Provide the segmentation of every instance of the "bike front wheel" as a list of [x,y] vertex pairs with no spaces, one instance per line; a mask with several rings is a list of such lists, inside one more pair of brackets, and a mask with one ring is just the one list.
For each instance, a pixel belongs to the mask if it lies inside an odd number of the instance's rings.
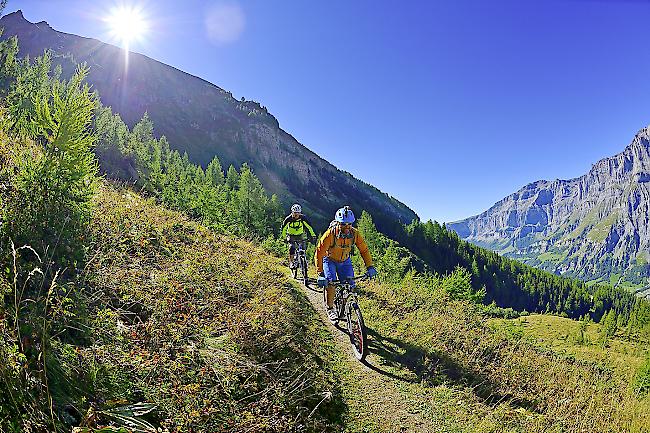
[[362,314],[360,308],[356,302],[352,302],[347,311],[347,325],[350,342],[352,346],[355,358],[362,362],[365,358],[368,350],[367,345],[367,334]]
[[306,259],[302,256],[300,263],[300,270],[303,284],[306,286],[308,285],[308,268]]

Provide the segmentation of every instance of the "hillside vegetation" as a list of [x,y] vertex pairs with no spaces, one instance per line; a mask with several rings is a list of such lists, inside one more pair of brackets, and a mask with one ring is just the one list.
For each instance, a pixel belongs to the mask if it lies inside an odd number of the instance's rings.
[[[96,197],[96,217],[91,226],[90,260],[77,278],[55,282],[47,295],[34,293],[30,283],[23,293],[18,314],[8,305],[2,308],[3,320],[2,395],[12,400],[3,401],[1,431],[52,431],[54,425],[61,429],[70,424],[93,426],[111,421],[129,425],[114,414],[138,402],[154,402],[156,409],[147,422],[175,431],[292,431],[304,428],[316,432],[335,422],[335,411],[325,403],[307,419],[326,392],[338,393],[334,372],[325,368],[332,356],[322,329],[305,302],[290,286],[274,260],[248,243],[216,235],[176,213],[169,212],[125,190],[117,191],[106,185]],[[47,303],[46,311],[31,306],[30,301]],[[41,328],[39,314],[47,314],[47,325]],[[19,282],[27,271],[16,269]],[[47,404],[52,397],[52,414]]]

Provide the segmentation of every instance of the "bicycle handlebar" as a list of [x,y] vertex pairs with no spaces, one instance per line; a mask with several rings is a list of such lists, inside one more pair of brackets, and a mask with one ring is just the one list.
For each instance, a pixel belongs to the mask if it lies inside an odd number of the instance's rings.
[[363,273],[365,274],[357,276],[350,278],[348,278],[342,281],[338,280],[334,280],[329,282],[329,284],[334,285],[334,286],[343,284],[348,283],[352,281],[357,281],[362,280],[370,278],[369,277],[367,273]]
[[288,240],[287,242],[294,244],[299,244],[306,243],[304,244],[310,243],[316,240],[316,238],[308,238],[306,239],[298,239]]

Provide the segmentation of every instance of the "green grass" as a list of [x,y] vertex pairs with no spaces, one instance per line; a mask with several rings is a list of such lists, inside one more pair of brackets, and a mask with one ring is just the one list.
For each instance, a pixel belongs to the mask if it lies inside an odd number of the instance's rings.
[[[488,326],[479,309],[460,302],[449,301],[439,290],[428,289],[422,282],[415,281],[398,287],[386,287],[376,284],[366,290],[362,306],[368,325],[382,341],[391,341],[397,349],[387,350],[386,365],[399,370],[409,369],[418,388],[411,386],[410,395],[414,400],[436,401],[434,405],[428,406],[431,419],[454,420],[462,432],[497,431],[543,432],[556,431],[645,432],[650,419],[650,398],[639,402],[629,389],[629,377],[642,358],[644,342],[632,347],[613,339],[605,349],[595,345],[570,351],[572,329],[578,322],[557,321],[567,329],[556,339],[567,346],[557,347],[536,340],[535,333],[517,322],[501,322],[502,326]],[[444,389],[448,389],[456,406],[436,400]],[[535,315],[528,323],[538,323]],[[554,329],[556,323],[551,323],[548,329]],[[589,333],[597,332],[595,327],[589,329]]]
[[552,262],[556,264],[560,263],[567,258],[567,250],[563,251],[548,251],[544,253],[538,255],[537,258],[542,262]]
[[596,243],[602,243],[607,237],[612,227],[618,220],[619,216],[619,212],[613,212],[605,218],[600,221],[591,229],[587,235],[587,238]]
[[[93,225],[94,249],[98,257],[88,271],[88,278],[95,290],[108,294],[125,322],[133,305],[140,306],[146,312],[135,311],[141,317],[123,331],[119,341],[106,335],[102,345],[85,348],[83,352],[114,368],[126,369],[129,373],[124,380],[133,388],[139,389],[147,400],[158,404],[163,427],[176,431],[206,430],[217,431],[290,431],[303,424],[314,430],[328,430],[340,424],[344,408],[331,409],[342,401],[336,398],[321,405],[312,416],[307,417],[323,398],[325,391],[340,396],[336,372],[329,368],[333,354],[331,345],[323,344],[323,331],[318,319],[305,298],[290,285],[277,260],[246,242],[214,234],[176,213],[167,211],[126,191],[115,191],[107,187],[98,198],[99,211]],[[117,356],[101,356],[112,350]]]
[[[238,432],[341,431],[347,411],[342,397],[333,341],[303,294],[291,285],[278,260],[246,241],[216,235],[178,213],[167,210],[131,192],[105,185],[97,196],[87,264],[80,276],[65,283],[78,295],[67,310],[73,324],[52,335],[48,358],[50,386],[47,393],[24,389],[21,394],[23,413],[33,413],[6,423],[17,423],[18,431],[52,431],[51,427],[37,427],[47,422],[48,394],[54,399],[54,417],[60,431],[68,431],[92,411],[96,414],[86,424],[90,428],[116,421],[107,415],[120,407],[143,402],[156,405],[147,422],[169,432]],[[13,335],[7,334],[0,345],[0,359],[11,346]],[[61,411],[70,402],[76,410],[67,416]]]
[[581,219],[579,225],[571,232],[565,235],[563,239],[568,240],[573,240],[578,238],[582,236],[584,232],[594,226],[598,221],[598,211],[597,207],[594,207]]
[[609,279],[609,284],[614,287],[618,285],[621,275],[622,274],[615,273],[611,273]]
[[[79,413],[67,421],[57,412],[60,431],[70,431],[92,407],[98,417],[88,422],[90,428],[109,423],[108,411],[139,402],[152,403],[157,407],[148,421],[171,432],[226,431],[242,432],[329,431],[366,432],[411,431],[422,427],[411,420],[421,418],[432,431],[457,432],[578,432],[590,428],[604,432],[626,431],[641,433],[649,421],[650,401],[631,398],[627,382],[644,355],[647,342],[629,343],[621,333],[604,347],[598,344],[598,324],[587,327],[587,344],[573,344],[578,323],[549,316],[531,316],[520,321],[487,322],[478,306],[450,299],[447,293],[429,281],[410,276],[397,286],[370,282],[362,292],[362,307],[370,333],[373,366],[380,371],[378,380],[368,382],[369,369],[350,364],[301,291],[290,281],[280,261],[249,242],[215,234],[178,213],[166,210],[132,192],[105,185],[97,197],[87,264],[80,277],[68,282],[80,301],[71,306],[79,332],[65,327],[53,338],[51,358],[58,362],[51,392],[59,409],[64,398],[72,398]],[[10,351],[13,335],[4,328],[0,354],[9,366],[20,365]],[[33,410],[32,431],[45,431],[47,410]],[[39,400],[40,409],[47,408],[46,401]]]
[[601,339],[601,324],[590,322],[584,331],[584,338],[580,338],[581,322],[552,315],[533,314],[517,319],[510,320],[496,319],[490,322],[494,328],[509,332],[515,329],[528,342],[538,347],[550,350],[559,355],[589,363],[593,363],[609,370],[624,381],[629,381],[645,359],[647,353],[650,353],[650,341],[631,339],[623,330],[619,330],[613,339],[609,339],[604,348]]

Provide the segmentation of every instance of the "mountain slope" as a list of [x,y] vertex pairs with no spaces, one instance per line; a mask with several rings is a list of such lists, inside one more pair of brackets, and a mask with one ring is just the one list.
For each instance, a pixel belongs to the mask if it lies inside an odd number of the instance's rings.
[[103,104],[110,106],[132,127],[147,112],[154,123],[156,135],[165,135],[173,148],[187,152],[191,160],[205,167],[214,156],[218,156],[224,166],[248,163],[269,192],[276,193],[284,204],[296,201],[303,203],[311,217],[322,224],[330,220],[335,210],[343,204],[349,204],[359,210],[364,209],[375,215],[380,228],[389,229],[397,220],[406,224],[418,216],[404,204],[373,187],[338,169],[312,152],[279,127],[278,120],[257,102],[234,99],[231,93],[213,84],[137,53],[130,53],[126,72],[124,52],[119,48],[91,39],[55,31],[46,22],[32,23],[26,20],[18,10],[0,19],[0,26],[5,28],[2,39],[17,35],[19,40],[20,55],[39,56],[46,49],[52,50],[55,55],[54,61],[62,65],[64,76],[71,74],[76,63],[86,62],[91,69],[87,80],[101,96]]
[[503,254],[556,273],[574,276],[587,280],[596,280],[639,286],[645,285],[650,274],[650,158],[650,127],[638,132],[623,152],[597,162],[587,174],[571,180],[539,181],[530,184],[500,201],[482,214],[446,225],[464,239],[481,246],[493,249]]
[[[103,184],[96,198],[88,265],[78,279],[66,282],[67,292],[54,295],[57,306],[62,295],[70,298],[65,317],[55,308],[57,331],[51,338],[50,367],[58,366],[50,376],[49,386],[61,432],[82,424],[86,433],[107,424],[124,425],[124,419],[110,418],[110,410],[138,403],[157,407],[146,420],[168,432],[393,432],[397,431],[504,432],[590,431],[643,433],[649,419],[648,399],[636,399],[628,385],[628,376],[592,362],[581,362],[517,339],[511,340],[487,326],[480,307],[450,299],[451,279],[441,286],[412,275],[395,284],[368,281],[361,289],[361,304],[369,330],[371,351],[367,364],[358,363],[351,355],[345,331],[325,324],[288,279],[280,261],[242,239],[218,236],[179,213],[170,211],[130,191]],[[39,384],[31,363],[20,365],[9,349],[16,339],[5,319],[0,322],[0,373],[20,384],[21,374]],[[15,413],[22,431],[55,431],[50,425],[33,425],[36,410]],[[36,406],[45,413],[48,407],[47,394],[34,392]],[[0,431],[7,421],[2,410],[11,405],[0,391]],[[305,289],[318,310],[322,295]]]

